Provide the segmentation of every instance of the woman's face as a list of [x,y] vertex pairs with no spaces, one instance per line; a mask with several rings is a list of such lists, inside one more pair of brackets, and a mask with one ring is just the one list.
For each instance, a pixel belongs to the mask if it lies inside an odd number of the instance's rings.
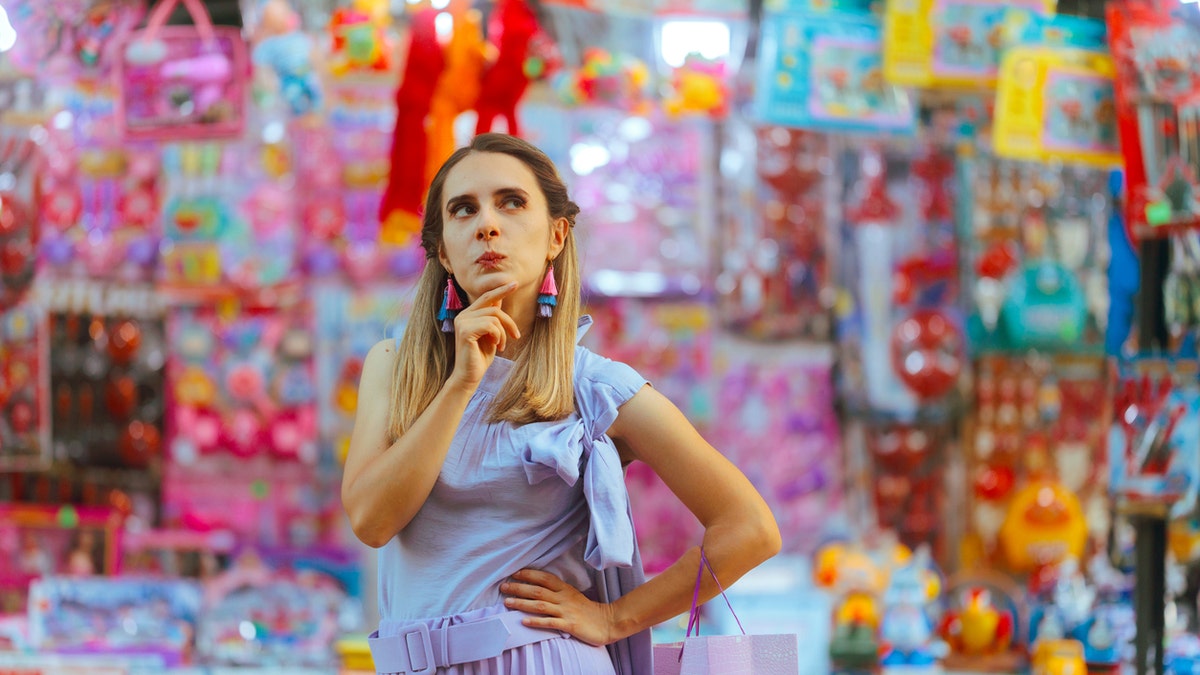
[[527,307],[532,312],[546,269],[546,264],[562,250],[568,227],[566,219],[551,220],[545,198],[533,173],[522,161],[507,154],[475,152],[466,156],[447,174],[442,193],[443,243],[438,257],[472,300],[483,293],[515,281],[520,285],[510,297],[514,307]]

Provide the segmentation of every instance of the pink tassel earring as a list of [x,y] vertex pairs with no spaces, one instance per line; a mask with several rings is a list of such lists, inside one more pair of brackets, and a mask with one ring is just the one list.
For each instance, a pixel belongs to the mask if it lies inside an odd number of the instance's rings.
[[552,317],[553,309],[557,303],[556,298],[558,291],[555,280],[553,264],[548,269],[537,299],[537,303],[539,306],[539,316],[546,318]]
[[463,308],[463,305],[451,273],[448,277],[443,302],[438,314],[437,318],[441,323],[441,328],[442,332],[451,333],[454,331],[454,319]]

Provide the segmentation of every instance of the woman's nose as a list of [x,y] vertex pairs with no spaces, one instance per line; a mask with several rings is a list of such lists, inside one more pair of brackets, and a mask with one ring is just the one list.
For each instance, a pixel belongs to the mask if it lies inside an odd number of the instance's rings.
[[494,213],[486,209],[480,213],[476,235],[477,239],[485,241],[493,238],[499,235],[499,231]]

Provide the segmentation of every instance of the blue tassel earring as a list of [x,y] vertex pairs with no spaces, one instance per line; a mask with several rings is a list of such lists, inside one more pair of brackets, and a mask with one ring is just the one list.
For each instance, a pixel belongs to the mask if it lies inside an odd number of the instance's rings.
[[442,305],[436,318],[441,322],[441,328],[442,332],[450,333],[454,332],[454,320],[457,315],[463,308],[462,302],[455,285],[452,274],[448,277]]
[[552,317],[553,309],[556,305],[556,297],[558,293],[554,276],[553,264],[552,263],[547,272],[538,297],[537,302],[539,306],[539,316],[546,318]]

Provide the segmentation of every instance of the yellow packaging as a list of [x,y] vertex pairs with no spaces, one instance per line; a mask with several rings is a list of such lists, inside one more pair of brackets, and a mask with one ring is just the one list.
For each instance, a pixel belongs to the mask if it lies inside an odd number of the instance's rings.
[[1005,2],[994,0],[887,0],[884,19],[884,76],[893,84],[923,88],[990,89],[995,86],[1001,57],[1007,43],[1006,23],[1014,10],[1040,15],[1053,14],[1057,0],[1012,0]]
[[1053,160],[1104,167],[1119,166],[1123,160],[1118,140],[1113,92],[1114,63],[1110,55],[1080,49],[1037,46],[1020,46],[1009,51],[1003,60],[998,85],[993,132],[994,149],[1000,157],[1043,162]]

